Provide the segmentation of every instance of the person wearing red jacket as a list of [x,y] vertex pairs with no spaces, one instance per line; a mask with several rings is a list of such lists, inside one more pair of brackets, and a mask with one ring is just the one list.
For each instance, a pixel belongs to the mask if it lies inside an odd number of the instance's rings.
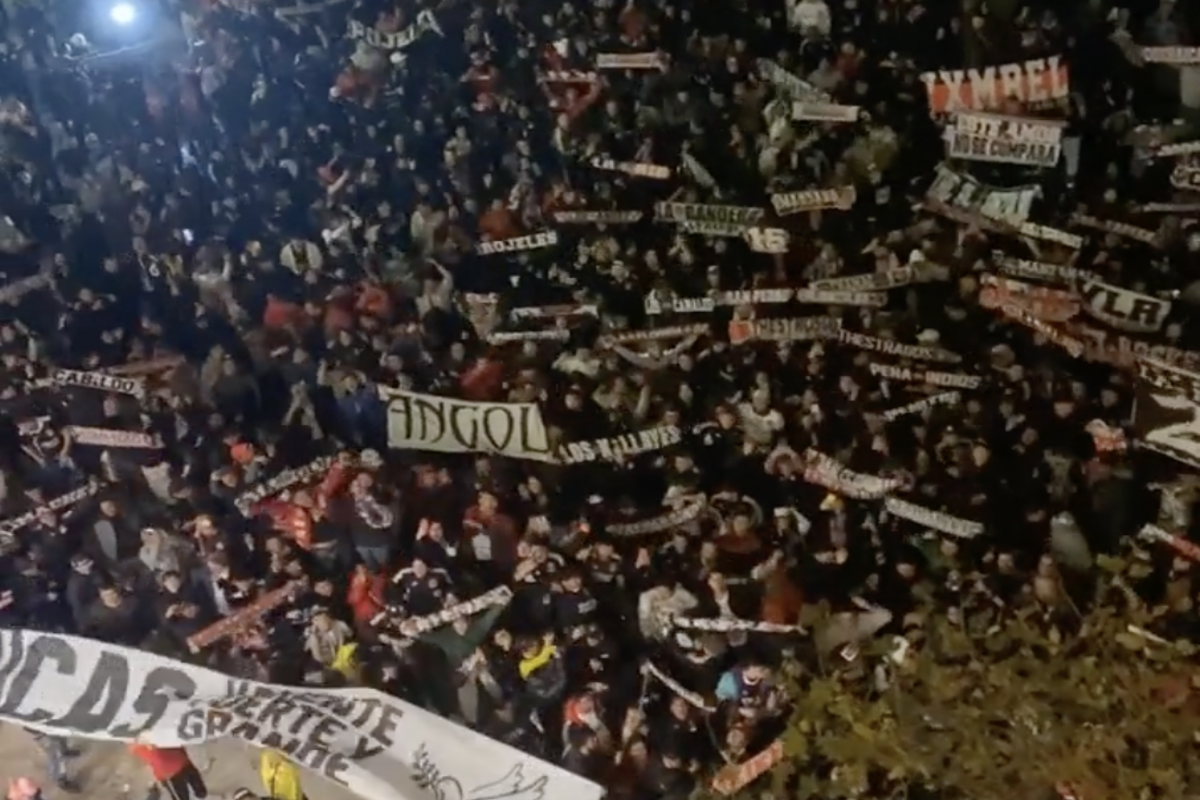
[[172,800],[202,800],[208,796],[207,787],[199,771],[192,762],[184,748],[160,748],[148,745],[134,743],[129,745],[130,752],[147,765],[159,787],[167,793]]

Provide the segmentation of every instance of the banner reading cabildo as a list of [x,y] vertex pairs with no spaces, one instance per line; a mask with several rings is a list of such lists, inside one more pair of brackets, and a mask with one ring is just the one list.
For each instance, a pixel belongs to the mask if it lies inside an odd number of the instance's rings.
[[600,786],[393,697],[371,689],[309,689],[236,680],[216,672],[147,653],[79,637],[0,629],[0,719],[51,734],[144,743],[159,746],[188,746],[225,737],[284,752],[297,763],[367,800],[540,800],[547,798],[597,800],[604,792]]

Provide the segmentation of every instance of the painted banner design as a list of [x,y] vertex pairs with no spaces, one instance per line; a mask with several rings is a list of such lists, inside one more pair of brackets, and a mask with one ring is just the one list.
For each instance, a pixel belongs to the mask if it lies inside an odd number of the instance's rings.
[[1047,58],[985,67],[982,71],[975,69],[951,69],[923,73],[920,77],[927,89],[930,111],[934,113],[954,112],[962,109],[975,110],[999,110],[1012,101],[1029,106],[1049,105],[1067,99],[1070,90],[1068,69],[1059,55]]
[[0,719],[53,735],[143,743],[161,747],[184,747],[223,737],[282,752],[295,762],[366,800],[426,800],[433,795],[451,800],[540,800],[557,797],[598,800],[604,791],[600,786],[384,693],[362,688],[334,690],[302,688],[232,679],[214,671],[140,651],[78,637],[4,628],[0,634]]
[[531,403],[496,403],[474,402],[380,387],[380,396],[388,405],[388,430],[390,446],[417,450],[458,453],[489,453],[546,462],[556,461],[550,448],[544,423],[538,407]]

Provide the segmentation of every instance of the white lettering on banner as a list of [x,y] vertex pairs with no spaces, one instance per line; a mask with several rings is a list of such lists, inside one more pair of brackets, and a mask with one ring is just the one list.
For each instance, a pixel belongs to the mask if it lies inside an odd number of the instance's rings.
[[806,317],[802,318],[751,320],[731,320],[728,326],[728,335],[730,344],[736,345],[752,341],[765,341],[792,342],[838,338],[841,328],[841,321],[833,317]]
[[538,341],[565,341],[570,338],[571,332],[565,329],[553,329],[551,330],[523,331],[503,332],[491,332],[485,338],[489,344],[502,344],[515,342]]
[[496,403],[474,402],[380,387],[380,396],[388,405],[388,421],[389,443],[391,447],[440,452],[464,453],[468,452],[487,453],[547,462],[556,461],[549,447],[545,426],[538,407],[531,403]]
[[1066,99],[1070,92],[1068,69],[1059,56],[985,67],[982,71],[973,68],[968,70],[954,69],[922,73],[920,77],[927,90],[931,113],[954,112],[961,109],[987,110],[1001,108],[1008,100],[1034,106],[1052,104]]
[[665,54],[657,51],[642,53],[602,53],[597,55],[596,68],[602,70],[656,70],[665,71],[667,67]]
[[744,238],[747,229],[742,225],[734,223],[722,222],[706,222],[684,221],[679,223],[679,229],[686,233],[714,237],[737,238]]
[[500,240],[478,243],[476,250],[481,255],[526,251],[554,246],[558,243],[558,233],[551,230]]
[[841,210],[850,210],[856,201],[856,188],[852,185],[831,189],[814,189],[785,192],[771,195],[770,201],[777,215],[782,217],[801,212],[835,208]]
[[811,283],[811,288],[815,289],[839,291],[857,291],[880,292],[915,284],[949,280],[950,272],[948,267],[927,261],[920,261],[913,264],[889,269],[875,273],[817,280]]
[[1137,375],[1133,413],[1134,427],[1140,446],[1194,467],[1200,467],[1200,374],[1183,370],[1160,361],[1140,358],[1137,362]]
[[996,265],[1003,274],[1016,277],[1031,279],[1054,283],[1072,283],[1079,279],[1087,280],[1090,274],[1085,271],[1071,266],[1008,257],[997,251],[994,255]]
[[566,443],[559,447],[559,460],[563,463],[573,464],[592,462],[597,460],[614,461],[649,452],[655,452],[679,443],[682,439],[682,432],[675,426],[662,426],[637,432],[589,441]]
[[52,382],[60,386],[74,386],[130,395],[140,399],[144,397],[145,391],[145,385],[144,380],[132,378],[124,378],[103,373],[64,369],[59,369],[52,374]]
[[960,391],[948,391],[918,400],[900,407],[886,410],[882,414],[883,419],[889,422],[907,415],[915,413],[922,413],[926,410],[930,410],[940,405],[957,405],[961,400],[962,396]]
[[1036,185],[1006,189],[1002,189],[986,186],[973,177],[959,173],[940,163],[937,168],[937,174],[927,193],[927,197],[931,200],[964,210],[978,212],[984,216],[1014,225],[1019,225],[1026,221],[1030,214],[1033,201],[1041,195],[1041,187]]
[[74,442],[85,445],[127,449],[155,449],[163,447],[162,439],[156,435],[141,432],[117,430],[83,426],[68,426],[63,430]]
[[425,31],[433,30],[441,34],[441,29],[431,11],[425,9],[419,13],[415,22],[399,32],[384,33],[373,27],[366,26],[355,20],[349,20],[349,35],[353,38],[362,39],[372,46],[385,50],[395,51],[406,48],[418,39]]
[[869,350],[908,359],[956,363],[962,360],[961,356],[948,350],[921,345],[913,345],[851,331],[842,330],[839,337],[840,341],[863,350]]
[[[100,487],[98,483],[93,482],[58,496],[41,506],[55,512],[62,511],[71,507],[96,493]],[[38,509],[33,509],[15,517],[0,522],[0,539],[11,538],[15,533],[31,523],[37,518]]]
[[1094,280],[1089,280],[1081,284],[1079,291],[1085,303],[1085,310],[1093,317],[1111,326],[1125,331],[1146,333],[1158,331],[1172,308],[1171,302],[1124,289]]
[[1006,163],[1038,167],[1053,167],[1061,156],[1063,123],[996,115],[964,112],[956,115],[954,127],[946,129],[947,157],[985,162]]
[[664,201],[655,204],[656,220],[663,222],[674,223],[697,222],[711,222],[731,224],[745,227],[756,224],[765,214],[764,209],[749,207],[672,202]]
[[660,180],[670,179],[673,170],[667,167],[655,164],[635,162],[619,162],[607,157],[595,156],[589,162],[592,167],[603,170],[621,172],[632,176],[650,178]]
[[559,304],[548,306],[523,306],[510,309],[508,313],[509,318],[513,320],[548,320],[594,318],[599,317],[599,307],[594,304],[583,305]]
[[975,389],[982,385],[982,380],[980,376],[931,370],[912,370],[908,368],[873,363],[869,365],[869,372],[874,376],[910,383],[919,383],[948,388]]
[[232,679],[214,671],[140,651],[79,637],[0,629],[0,719],[53,735],[143,743],[161,747],[185,747],[224,737],[283,752],[289,759],[367,800],[427,800],[429,793],[414,776],[417,757],[461,791],[461,800],[543,800],[546,796],[599,800],[602,787],[403,701],[371,689],[304,689]]
[[235,501],[235,505],[244,516],[252,516],[254,512],[254,505],[262,501],[273,497],[293,487],[313,483],[324,476],[336,461],[333,457],[325,456],[316,459],[308,464],[295,469],[286,469],[273,477],[240,495]]
[[859,118],[861,111],[861,107],[826,103],[818,103],[797,101],[792,104],[792,119],[796,121],[804,121],[834,123],[843,123],[856,122]]
[[1159,46],[1155,47],[1140,47],[1140,54],[1143,61],[1147,63],[1156,63],[1180,65],[1200,64],[1200,48],[1196,47],[1170,46]]
[[782,254],[788,252],[790,236],[786,230],[778,228],[755,227],[745,229],[744,236],[752,251],[765,254]]

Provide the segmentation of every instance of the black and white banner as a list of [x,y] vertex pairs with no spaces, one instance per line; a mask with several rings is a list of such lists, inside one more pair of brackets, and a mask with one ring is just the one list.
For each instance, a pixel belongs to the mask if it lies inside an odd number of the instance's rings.
[[1093,279],[1080,282],[1078,291],[1083,301],[1083,309],[1094,318],[1116,329],[1137,333],[1148,333],[1160,330],[1172,306],[1171,302],[1110,285]]
[[668,167],[650,163],[632,162],[619,162],[607,157],[595,156],[588,161],[592,167],[602,170],[620,172],[631,176],[649,178],[659,180],[668,180],[672,174],[672,170]]
[[83,426],[67,426],[64,431],[72,441],[82,445],[98,446],[107,448],[130,449],[158,449],[163,447],[163,442],[159,436],[147,433]]
[[527,251],[550,247],[557,245],[559,238],[557,232],[551,230],[499,240],[478,243],[476,250],[479,255],[486,255]]
[[390,447],[426,451],[460,453],[487,453],[547,462],[556,461],[549,445],[545,426],[538,407],[531,403],[497,403],[475,402],[380,387],[380,396],[388,405],[388,433]]
[[840,334],[840,341],[863,350],[868,350],[884,354],[908,359],[949,363],[959,363],[962,359],[960,355],[947,350],[921,345],[912,345],[856,332],[843,330]]
[[879,292],[866,292],[826,290],[807,288],[796,290],[792,299],[797,303],[806,304],[834,305],[878,308],[887,305],[887,295]]
[[1158,247],[1162,244],[1158,232],[1121,222],[1101,219],[1093,216],[1082,214],[1072,214],[1071,223],[1076,225],[1135,240],[1154,247]]
[[1138,359],[1133,416],[1133,428],[1141,446],[1196,468],[1200,468],[1200,374],[1186,371],[1159,361]]
[[810,288],[829,291],[880,292],[916,284],[950,280],[950,271],[948,267],[927,261],[917,261],[907,266],[897,267],[873,273],[867,274],[817,280],[811,283]]
[[829,189],[810,189],[771,194],[770,201],[777,215],[781,217],[803,212],[827,209],[849,210],[854,205],[856,198],[856,188],[852,185]]
[[841,321],[835,317],[822,316],[781,319],[737,320],[729,322],[729,341],[734,345],[757,341],[792,342],[838,339],[841,329]]
[[64,369],[58,369],[52,375],[52,382],[59,386],[70,386],[87,388],[128,395],[141,399],[145,396],[145,382],[141,379],[119,377],[100,372],[93,372]]
[[973,538],[983,533],[984,527],[982,523],[964,519],[942,512],[932,510],[895,497],[887,497],[883,508],[890,514],[930,529],[961,538]]
[[566,329],[551,329],[547,330],[491,332],[484,338],[487,343],[497,345],[517,342],[540,341],[551,341],[564,342],[570,338],[571,332]]
[[1062,134],[1065,123],[1056,121],[1004,116],[974,112],[961,112],[955,115],[954,123],[946,128],[945,137],[948,158],[995,163],[1004,163],[1046,168],[1055,166],[1062,154]]
[[645,214],[641,211],[607,210],[565,210],[551,213],[554,221],[559,224],[597,224],[612,225],[631,224],[639,222]]
[[253,515],[253,507],[258,503],[276,496],[294,487],[310,485],[321,480],[334,464],[335,458],[328,456],[322,456],[301,467],[285,469],[278,474],[241,494],[235,501],[235,505],[243,515],[249,516]]
[[1061,284],[1073,284],[1078,281],[1090,279],[1090,273],[1071,266],[1010,257],[996,251],[993,257],[998,270],[1006,276],[1043,282]]
[[52,735],[149,744],[158,747],[189,747],[224,737],[287,754],[290,760],[365,800],[429,797],[429,786],[452,787],[456,798],[538,800],[545,796],[597,800],[605,793],[602,787],[390,695],[366,688],[334,689],[302,688],[238,680],[205,668],[92,639],[5,628],[0,631],[0,719]]
[[971,176],[959,173],[943,164],[938,164],[936,177],[927,192],[928,199],[964,210],[977,212],[984,216],[1014,225],[1019,225],[1028,219],[1033,202],[1041,195],[1041,187],[1037,185],[1009,188],[988,187]]
[[882,378],[909,383],[917,383],[946,388],[965,389],[975,389],[980,387],[983,381],[981,376],[932,370],[915,370],[905,367],[872,363],[868,365],[869,371],[872,375]]
[[1193,158],[1186,158],[1177,162],[1172,171],[1170,181],[1174,188],[1187,191],[1200,191],[1200,164]]
[[757,64],[761,76],[775,88],[777,92],[792,99],[817,103],[829,103],[832,99],[830,95],[784,69],[776,62],[766,59],[758,59]]
[[382,50],[395,51],[403,50],[411,45],[427,31],[435,31],[440,35],[444,35],[433,13],[428,10],[423,10],[417,16],[416,21],[400,31],[389,33],[380,32],[376,28],[366,26],[355,20],[350,20],[348,29],[350,37],[364,40],[369,44]]
[[719,223],[744,227],[757,224],[765,214],[764,209],[751,207],[689,203],[666,201],[655,204],[656,221],[679,224],[686,223]]
[[902,406],[884,411],[881,415],[885,421],[891,421],[912,414],[919,414],[942,405],[947,406],[956,405],[961,402],[962,394],[958,391],[948,391],[912,402]]
[[678,427],[666,425],[626,434],[588,441],[565,443],[558,448],[558,460],[567,464],[587,463],[597,461],[616,461],[645,453],[659,451],[682,442],[682,432]]
[[1140,48],[1140,55],[1143,62],[1176,65],[1189,65],[1200,64],[1200,47],[1172,46],[1151,46]]
[[607,531],[609,535],[622,538],[659,533],[690,524],[698,520],[708,507],[707,498],[703,495],[679,498],[679,504],[668,512],[639,521],[608,524]]
[[654,51],[642,53],[602,53],[597,55],[596,68],[600,70],[652,70],[665,71],[667,67],[667,58],[663,52]]
[[[41,507],[54,512],[59,512],[69,509],[78,503],[96,494],[100,487],[98,483],[92,482],[88,484],[58,496],[46,503]],[[18,531],[36,520],[39,509],[35,509],[0,522],[0,539],[10,537]]]
[[861,108],[857,106],[850,106],[828,103],[820,103],[800,101],[793,101],[791,109],[791,118],[796,121],[802,121],[832,123],[850,123],[855,122],[860,118]]

